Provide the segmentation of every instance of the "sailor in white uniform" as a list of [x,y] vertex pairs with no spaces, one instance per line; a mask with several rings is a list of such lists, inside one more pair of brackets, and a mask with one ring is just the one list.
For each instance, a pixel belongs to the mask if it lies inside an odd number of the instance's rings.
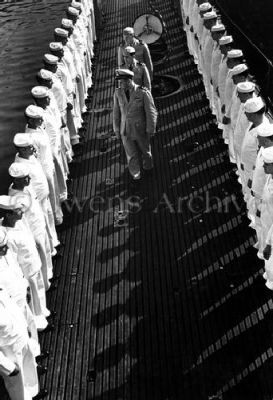
[[259,126],[269,124],[269,120],[265,115],[265,104],[261,97],[256,97],[246,101],[244,105],[244,109],[247,118],[251,124],[245,133],[242,145],[241,154],[241,177],[244,196],[246,203],[249,199],[253,175],[254,167],[256,163],[257,154],[258,150],[258,140],[257,138]]
[[262,149],[262,154],[264,166],[265,173],[267,174],[267,177],[262,196],[262,200],[260,208],[261,214],[261,239],[260,248],[262,252],[263,257],[265,261],[265,272],[263,276],[266,281],[265,286],[271,290],[273,290],[273,256],[272,252],[273,240],[273,178],[273,147]]
[[21,269],[24,276],[28,282],[30,288],[31,298],[30,307],[33,314],[36,326],[38,330],[43,330],[47,327],[48,323],[46,319],[50,314],[50,313],[46,306],[46,300],[45,289],[41,271],[41,262],[32,233],[31,232],[22,221],[23,213],[24,213],[23,208],[22,199],[17,199],[14,197],[3,195],[0,198],[0,214],[3,218],[0,222],[1,230],[7,234],[7,244],[16,256],[17,262]]
[[60,225],[63,221],[63,214],[61,208],[59,188],[55,170],[53,157],[50,144],[50,141],[43,124],[44,110],[40,107],[33,105],[29,105],[25,111],[25,115],[27,123],[25,130],[31,137],[37,158],[39,161],[42,167],[48,183],[49,191],[49,197],[52,209],[54,216],[55,224]]
[[64,158],[62,153],[61,138],[61,125],[62,123],[60,119],[56,117],[56,112],[51,106],[48,88],[41,86],[36,86],[32,88],[31,93],[36,103],[39,107],[43,108],[44,112],[44,122],[46,133],[48,134],[50,141],[51,149],[54,161],[56,173],[58,181],[60,192],[60,200],[63,201],[67,199],[67,187],[66,183],[67,175],[65,171]]
[[[63,47],[62,43],[58,42],[52,42],[48,45],[52,54],[44,54],[43,59],[45,69],[53,73],[55,78],[57,78],[61,83],[66,94],[66,114],[67,116],[66,121],[69,132],[71,145],[77,144],[79,141],[79,136],[77,132],[75,124],[76,120],[73,103],[74,103],[74,85],[71,76],[67,67],[63,61]],[[61,95],[55,91],[55,96],[58,104],[58,97]],[[53,92],[54,90],[54,84],[53,86]],[[61,108],[63,108],[61,104]]]
[[[33,352],[29,337],[27,324],[24,316],[21,310],[13,299],[11,299],[6,289],[0,286],[0,373],[4,380],[5,385],[11,400],[32,400],[39,392],[39,385],[36,367],[35,356]],[[2,246],[2,242],[0,237],[0,246]],[[40,400],[43,397],[39,396]],[[0,253],[2,251],[0,247]]]
[[42,272],[45,289],[48,290],[50,286],[50,280],[53,276],[53,270],[50,244],[46,228],[45,218],[35,192],[31,186],[29,175],[22,177],[11,177],[13,182],[9,189],[9,195],[18,197],[25,200],[26,204],[23,221],[31,231],[33,235],[40,257],[42,264]]
[[245,133],[250,125],[250,123],[245,114],[244,105],[247,100],[252,98],[255,94],[255,84],[251,82],[242,82],[237,85],[237,92],[240,103],[238,115],[236,123],[233,134],[233,141],[234,155],[236,162],[238,170],[239,175],[241,170],[240,164],[241,166],[241,157],[240,159],[242,143],[245,135]]
[[[22,164],[27,167],[28,173],[31,179],[31,184],[35,192],[43,212],[48,236],[51,246],[51,250],[52,256],[56,254],[55,248],[59,245],[59,243],[54,223],[53,213],[49,199],[49,189],[46,177],[41,164],[34,155],[34,150],[33,141],[31,135],[27,133],[17,133],[14,137],[13,141],[17,151],[18,151],[15,157],[15,163]],[[9,172],[15,174],[14,178],[18,178],[17,174],[21,174],[22,172],[18,164],[15,168],[11,168]]]

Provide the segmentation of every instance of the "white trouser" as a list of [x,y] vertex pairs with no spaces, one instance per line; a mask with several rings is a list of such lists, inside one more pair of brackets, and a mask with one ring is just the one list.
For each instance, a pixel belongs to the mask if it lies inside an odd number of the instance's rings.
[[39,201],[45,218],[46,225],[46,229],[49,239],[51,251],[52,256],[56,253],[55,248],[59,245],[59,241],[57,235],[54,222],[54,217],[52,209],[50,202],[48,198],[45,198]]
[[29,342],[21,350],[14,354],[10,351],[6,350],[5,355],[12,361],[16,364],[19,370],[19,374],[15,376],[3,376],[4,382],[10,398],[12,400],[32,400],[32,398],[38,394],[39,390],[39,385],[36,367],[35,356]]
[[42,266],[41,270],[44,282],[45,290],[49,289],[50,285],[49,278],[50,280],[53,276],[53,270],[51,254],[50,245],[46,230],[45,231],[40,233],[39,235],[35,235],[35,240],[40,257],[42,265]]
[[27,279],[29,284],[31,297],[30,308],[33,314],[37,329],[41,330],[45,329],[48,324],[46,319],[50,314],[50,313],[46,306],[46,298],[44,282],[43,277],[41,271],[39,271]]

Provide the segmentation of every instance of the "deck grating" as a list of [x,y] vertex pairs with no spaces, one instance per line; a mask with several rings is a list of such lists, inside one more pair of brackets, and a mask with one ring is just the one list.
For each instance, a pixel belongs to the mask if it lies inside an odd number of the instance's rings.
[[[74,209],[67,219],[67,225],[61,234],[66,244],[64,255],[55,268],[62,273],[58,291],[50,296],[50,305],[58,310],[58,332],[44,338],[44,345],[53,351],[48,363],[49,372],[42,383],[51,388],[51,399],[194,399],[206,399],[218,392],[226,399],[250,397],[252,386],[255,400],[272,393],[272,388],[264,377],[272,356],[270,349],[270,318],[272,307],[270,296],[259,283],[261,268],[252,251],[253,231],[244,225],[238,208],[243,206],[239,188],[232,178],[232,166],[228,162],[226,147],[211,126],[213,122],[200,78],[185,46],[185,36],[170,0],[153,2],[165,19],[168,29],[166,39],[171,49],[168,64],[156,66],[155,73],[175,75],[182,80],[182,91],[171,97],[157,101],[159,116],[158,134],[152,142],[156,168],[153,176],[145,178],[137,193],[130,185],[123,152],[119,142],[110,136],[112,129],[111,112],[116,51],[123,26],[130,25],[135,17],[150,9],[145,1],[103,1],[105,26],[98,44],[93,96],[89,121],[88,136],[83,156],[76,169],[73,190],[79,202],[86,201],[81,213]],[[207,212],[189,209],[188,198],[207,194],[219,198],[223,208],[230,201],[228,212],[218,212],[216,204],[212,204]],[[142,206],[141,212],[129,214],[127,225],[121,228],[114,227],[114,210],[128,209],[128,198],[133,195],[140,197]],[[97,204],[98,212],[91,212],[88,199],[96,198],[109,204]],[[111,137],[102,140],[98,137],[105,134]],[[269,338],[260,342],[261,335]],[[115,196],[123,200],[114,202]]]

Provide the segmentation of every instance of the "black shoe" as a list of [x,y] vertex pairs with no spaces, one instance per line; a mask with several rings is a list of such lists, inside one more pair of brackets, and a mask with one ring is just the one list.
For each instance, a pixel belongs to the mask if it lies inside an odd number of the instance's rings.
[[49,324],[48,324],[46,328],[44,330],[40,331],[40,333],[44,333],[53,332],[55,329],[55,325],[51,323]]
[[49,351],[45,350],[46,351],[42,351],[41,354],[36,357],[36,362],[39,363],[43,360],[47,358],[49,355]]
[[39,376],[43,375],[47,373],[48,369],[46,366],[43,366],[39,364],[37,366],[37,370],[38,376]]
[[[57,251],[57,253],[52,257],[53,259],[62,258],[63,256],[63,252],[61,251]],[[56,282],[56,279],[55,280]]]
[[58,313],[54,310],[48,310],[50,311],[50,315],[47,317],[45,318],[49,319],[47,318],[52,318],[56,316],[57,314]]
[[47,292],[51,292],[57,289],[58,285],[55,283],[51,284],[51,285],[47,291]]
[[60,276],[61,275],[54,275],[53,277],[49,279],[50,284],[51,283],[56,282],[59,280]]
[[33,396],[33,400],[37,400],[44,399],[47,395],[48,397],[48,390],[46,389],[42,389],[34,398]]

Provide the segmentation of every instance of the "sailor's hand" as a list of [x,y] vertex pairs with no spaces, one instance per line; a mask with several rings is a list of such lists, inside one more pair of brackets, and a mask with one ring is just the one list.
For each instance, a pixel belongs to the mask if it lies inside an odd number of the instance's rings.
[[271,246],[272,245],[267,244],[263,251],[263,256],[265,260],[268,260],[270,258],[272,249]]

